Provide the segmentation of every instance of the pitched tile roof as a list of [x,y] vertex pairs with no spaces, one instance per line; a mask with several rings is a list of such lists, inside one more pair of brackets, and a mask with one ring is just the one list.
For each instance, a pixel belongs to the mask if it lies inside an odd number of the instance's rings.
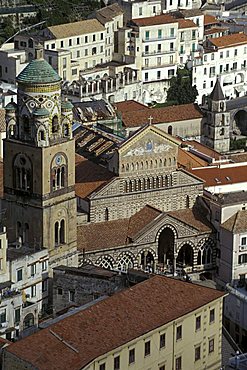
[[87,34],[103,31],[105,30],[104,26],[96,19],[91,19],[87,20],[84,20],[67,24],[64,24],[52,26],[48,27],[48,29],[55,39],[59,39]]
[[246,35],[243,33],[235,33],[233,34],[227,35],[216,38],[212,38],[208,39],[209,41],[219,49],[221,48],[232,47],[237,46],[243,44],[247,44],[247,35]]
[[210,35],[215,33],[224,32],[229,30],[230,29],[226,27],[222,28],[224,27],[215,27],[204,31],[204,35]]
[[200,232],[206,232],[206,233],[214,231],[213,227],[204,216],[202,216],[200,212],[195,208],[191,209],[183,209],[176,211],[171,211],[167,213],[169,215],[186,224],[191,226]]
[[196,28],[198,27],[192,20],[188,19],[179,19],[177,20],[178,24],[178,28],[180,29],[191,28]]
[[95,18],[97,18],[100,23],[104,24],[108,22],[113,20],[114,18],[115,17],[124,13],[122,9],[117,3],[114,3],[110,5],[100,9],[94,12]]
[[173,23],[177,23],[177,18],[176,20],[173,16],[166,14],[162,14],[157,16],[142,18],[134,19],[133,18],[131,22],[140,27],[143,26],[152,26],[166,24]]
[[236,183],[247,182],[247,165],[241,165],[237,166],[235,165],[223,165],[221,166],[210,166],[202,168],[195,168],[190,171],[192,174],[204,180],[206,187],[213,186],[219,186],[232,184]]
[[212,159],[218,160],[222,157],[220,153],[213,149],[195,140],[186,140],[188,141],[183,141],[183,143],[193,147],[195,149],[209,157],[214,158]]
[[194,167],[203,167],[208,165],[208,162],[200,158],[194,154],[185,149],[179,148],[178,151],[178,157],[177,161],[180,168],[181,167],[185,169],[190,169]]
[[214,17],[214,16],[206,14],[205,16],[204,14],[204,27],[205,25],[216,24],[220,22]]
[[0,159],[0,198],[2,198],[4,193],[3,178],[3,163]]
[[225,294],[216,290],[166,277],[156,275],[145,281],[94,304],[87,308],[65,318],[38,332],[8,346],[5,350],[32,365],[40,370],[61,370],[65,368],[65,364],[69,365],[70,370],[81,369],[97,358],[145,334],[196,310],[218,299],[222,299]]
[[0,108],[0,132],[5,132],[6,130],[5,112],[5,109],[4,108]]
[[110,172],[102,166],[99,165],[77,154],[75,156],[75,192],[77,196],[81,198],[85,198],[95,191],[97,189],[104,185],[112,179],[114,178],[114,174]]
[[223,228],[236,234],[237,233],[242,233],[247,232],[247,210],[240,210],[221,225]]
[[143,110],[147,109],[147,110],[151,109],[143,104],[142,104],[133,100],[125,100],[127,101],[117,102],[119,103],[114,103],[114,106],[121,112],[129,111],[133,112],[137,110]]
[[127,219],[114,220],[110,221],[95,223],[86,224],[78,226],[77,231],[77,244],[78,250],[83,251],[90,251],[102,249],[109,248],[119,247],[128,244],[130,238],[132,239],[147,225],[162,213],[162,212],[152,207],[147,205],[133,216]]
[[145,124],[149,122],[149,117],[152,116],[152,124],[165,123],[170,123],[178,121],[183,121],[193,119],[198,119],[203,117],[203,115],[199,108],[196,104],[186,104],[182,105],[172,106],[157,108],[149,108],[145,107],[144,109],[136,110],[132,110],[132,106],[118,106],[118,108],[122,114],[122,119],[124,127],[138,127]]

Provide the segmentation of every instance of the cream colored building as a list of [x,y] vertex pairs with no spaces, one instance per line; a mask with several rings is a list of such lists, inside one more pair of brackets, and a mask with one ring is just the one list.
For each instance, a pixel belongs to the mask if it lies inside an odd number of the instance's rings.
[[[155,276],[129,289],[116,294],[109,298],[97,302],[89,308],[85,308],[55,322],[37,333],[7,347],[4,353],[3,367],[7,369],[18,370],[26,369],[27,363],[30,369],[64,369],[64,363],[69,364],[70,370],[79,369],[86,370],[129,369],[142,370],[146,369],[159,370],[171,369],[182,370],[218,370],[221,366],[222,310],[224,293],[197,285],[185,283],[181,281],[159,276]],[[45,352],[45,364],[42,356],[36,356]]]

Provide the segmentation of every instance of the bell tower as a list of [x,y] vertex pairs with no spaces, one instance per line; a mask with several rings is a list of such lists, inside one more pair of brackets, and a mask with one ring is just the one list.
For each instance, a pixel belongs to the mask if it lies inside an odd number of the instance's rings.
[[204,126],[203,134],[204,139],[204,143],[209,146],[221,153],[229,152],[230,148],[230,113],[226,111],[226,102],[220,83],[218,78],[211,94],[208,98],[208,109],[206,110],[207,120]]
[[36,50],[36,59],[32,60],[17,78],[18,87],[17,94],[17,105],[12,102],[6,106],[6,114],[7,136],[4,142],[4,206],[6,210],[6,224],[8,232],[8,238],[10,243],[18,242],[24,245],[28,245],[34,248],[48,248],[51,267],[58,264],[77,265],[76,242],[76,200],[74,191],[75,177],[75,147],[72,135],[72,104],[67,101],[61,101],[61,79],[43,57],[43,49],[39,46]]

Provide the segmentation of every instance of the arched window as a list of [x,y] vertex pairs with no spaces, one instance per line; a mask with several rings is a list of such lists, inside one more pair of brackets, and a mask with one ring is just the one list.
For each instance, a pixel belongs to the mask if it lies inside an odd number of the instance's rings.
[[65,222],[63,218],[60,223],[60,228],[59,232],[60,244],[64,244],[65,242]]
[[138,181],[138,191],[141,191],[142,189],[142,182],[140,178]]
[[165,187],[168,187],[169,186],[169,182],[167,174],[165,177]]
[[29,158],[22,154],[20,154],[16,156],[14,163],[14,187],[17,189],[22,190],[27,192],[31,191],[32,177],[32,167]]
[[169,126],[168,127],[168,134],[172,135],[173,131],[173,129],[171,125]]
[[29,227],[28,223],[26,223],[24,224],[23,237],[23,241],[24,243],[28,243],[29,239]]
[[105,221],[108,221],[109,219],[109,211],[107,207],[105,210]]
[[24,319],[23,324],[23,328],[24,330],[31,327],[32,326],[34,326],[34,315],[31,313],[29,313]]
[[151,188],[151,183],[149,178],[147,178],[146,183],[146,188],[149,189]]
[[69,136],[69,128],[68,124],[64,124],[64,136],[67,136],[65,137]]
[[14,137],[15,135],[15,126],[16,128],[15,124],[10,124],[9,127],[8,133],[10,138]]
[[201,265],[202,263],[202,261],[201,250],[198,251],[197,261],[197,265]]
[[54,229],[55,237],[55,246],[58,246],[59,244],[59,223],[58,220],[55,224],[55,231]]
[[59,129],[58,118],[56,115],[52,118],[52,133],[57,133]]
[[39,139],[38,137],[39,141],[44,141],[45,139],[45,131],[44,130],[40,130],[39,133]]
[[22,233],[22,226],[21,222],[17,221],[16,230],[16,238],[18,242],[22,243],[23,239],[22,241],[23,238]]
[[61,154],[57,154],[53,160],[51,164],[51,190],[54,191],[58,190],[65,187],[67,184],[67,161],[65,157]]

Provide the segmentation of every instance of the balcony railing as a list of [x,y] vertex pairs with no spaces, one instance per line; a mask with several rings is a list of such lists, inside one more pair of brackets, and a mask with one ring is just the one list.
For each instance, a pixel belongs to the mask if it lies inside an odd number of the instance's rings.
[[174,34],[174,35],[165,36],[150,38],[152,37],[148,38],[143,38],[142,41],[145,42],[149,42],[162,41],[176,39],[177,37],[178,36]]
[[150,51],[144,51],[142,54],[142,56],[148,56],[159,55],[166,54],[175,53],[176,51],[176,49],[172,49],[168,50],[164,50]]

